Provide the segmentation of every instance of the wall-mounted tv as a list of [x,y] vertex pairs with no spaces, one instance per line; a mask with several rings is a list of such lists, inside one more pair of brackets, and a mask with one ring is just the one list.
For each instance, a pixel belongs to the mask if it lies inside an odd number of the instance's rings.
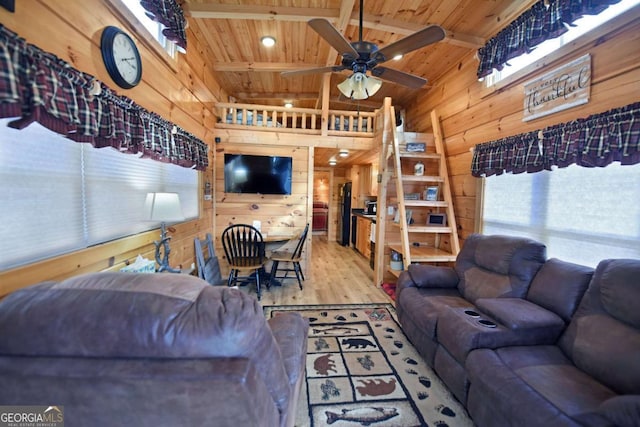
[[241,154],[224,154],[224,167],[225,193],[245,193],[291,195],[292,173],[292,157],[251,155]]

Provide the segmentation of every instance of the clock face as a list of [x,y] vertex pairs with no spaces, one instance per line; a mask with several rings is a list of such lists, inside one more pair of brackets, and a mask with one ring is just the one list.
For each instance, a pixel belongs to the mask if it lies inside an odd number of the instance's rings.
[[115,27],[106,27],[102,35],[101,44],[102,55],[107,70],[114,81],[120,86],[127,89],[135,86],[140,82],[142,71],[142,66],[140,56],[137,48],[133,40],[125,33]]
[[131,84],[136,83],[139,75],[140,65],[136,49],[131,40],[125,34],[119,33],[114,37],[113,44],[113,55],[116,67],[124,80]]

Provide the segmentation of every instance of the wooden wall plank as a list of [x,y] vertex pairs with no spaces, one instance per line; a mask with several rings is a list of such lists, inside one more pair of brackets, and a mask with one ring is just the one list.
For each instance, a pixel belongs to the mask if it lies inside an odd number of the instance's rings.
[[[445,140],[449,170],[453,184],[455,212],[461,239],[473,232],[477,221],[476,204],[476,179],[471,176],[470,169],[472,154],[469,150],[477,144],[524,132],[538,130],[551,125],[562,123],[636,102],[640,97],[640,25],[638,7],[622,18],[623,26],[615,29],[610,25],[587,37],[573,42],[565,52],[564,56],[558,55],[533,67],[532,72],[495,91],[488,90],[475,77],[477,62],[471,55],[451,70],[445,78],[433,83],[434,87],[426,95],[418,96],[407,110],[405,123],[409,129],[427,133],[431,127],[424,112],[435,109],[439,112]],[[559,65],[586,54],[591,54],[593,78],[589,103],[525,123],[522,119],[523,101],[523,84]]]

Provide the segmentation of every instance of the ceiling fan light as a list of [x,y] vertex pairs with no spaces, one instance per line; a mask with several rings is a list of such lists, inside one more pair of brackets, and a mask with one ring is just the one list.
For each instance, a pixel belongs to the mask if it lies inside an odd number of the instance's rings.
[[271,47],[275,45],[276,41],[274,37],[270,36],[265,36],[260,39],[260,40],[262,44],[266,47]]
[[375,77],[369,77],[365,74],[361,72],[357,72],[337,86],[342,94],[349,98],[357,100],[367,99],[369,96],[373,96],[380,88],[383,81]]

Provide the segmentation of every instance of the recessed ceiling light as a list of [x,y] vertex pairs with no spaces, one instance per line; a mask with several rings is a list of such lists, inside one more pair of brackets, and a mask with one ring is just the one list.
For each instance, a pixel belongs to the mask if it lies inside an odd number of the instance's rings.
[[395,56],[394,55],[393,60],[397,60],[395,61],[402,59],[403,55],[400,54]]
[[274,37],[270,36],[265,36],[260,39],[262,44],[266,47],[271,47],[275,45],[276,41]]
[[349,151],[346,149],[341,149],[339,152],[339,156],[342,157],[347,157],[349,155]]
[[285,102],[284,107],[288,108],[292,108],[293,107],[293,103],[291,102]]

